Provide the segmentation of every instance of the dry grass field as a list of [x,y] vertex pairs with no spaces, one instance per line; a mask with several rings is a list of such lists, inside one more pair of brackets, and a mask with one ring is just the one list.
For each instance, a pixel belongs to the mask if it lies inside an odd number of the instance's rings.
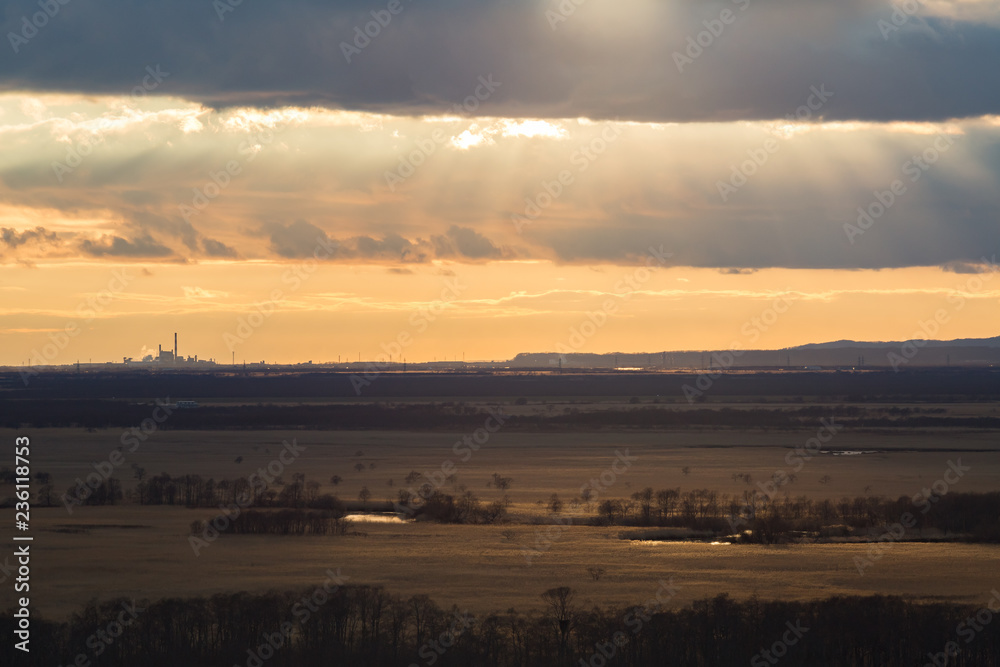
[[[792,472],[785,455],[817,434],[813,431],[761,431],[707,430],[565,433],[497,432],[466,461],[452,449],[465,433],[417,433],[394,431],[264,431],[155,431],[133,451],[123,450],[124,461],[117,474],[127,488],[132,483],[130,465],[135,462],[151,475],[166,472],[172,475],[195,474],[216,479],[245,477],[275,458],[283,441],[294,439],[306,449],[284,474],[299,472],[323,484],[322,493],[332,492],[346,500],[355,498],[363,485],[372,491],[374,501],[394,497],[410,471],[429,473],[452,461],[458,481],[486,501],[501,494],[485,486],[495,471],[515,480],[508,493],[517,511],[534,511],[537,502],[556,492],[567,501],[579,494],[580,487],[613,464],[616,450],[626,450],[637,460],[606,495],[625,497],[641,487],[694,489],[703,488],[737,494],[750,487],[732,475],[746,472],[756,481],[768,480],[775,471]],[[841,431],[826,445],[832,450],[877,450],[874,454],[855,456],[819,455],[804,463],[796,481],[783,489],[792,495],[825,498],[871,494],[893,497],[913,495],[939,478],[953,459],[973,468],[955,488],[964,492],[1000,489],[1000,435],[989,431],[894,431]],[[92,463],[106,460],[121,443],[122,430],[38,429],[31,431],[34,454],[33,470],[50,472],[60,492],[93,470]],[[335,473],[344,479],[336,488],[328,482]],[[0,429],[0,436],[12,442],[14,431]]]
[[[679,589],[676,605],[725,592],[738,598],[818,599],[837,594],[887,594],[923,600],[978,601],[999,584],[996,573],[1000,545],[895,543],[860,576],[853,557],[866,555],[867,545],[828,544],[775,546],[639,542],[619,539],[620,528],[571,527],[557,532],[548,550],[528,562],[521,551],[545,526],[514,525],[514,539],[503,537],[504,527],[419,524],[357,524],[367,536],[311,537],[222,536],[196,556],[187,541],[188,522],[209,512],[176,508],[105,507],[76,509],[72,518],[60,509],[36,513],[34,601],[41,613],[52,617],[68,615],[90,598],[195,596],[237,590],[255,591],[307,588],[322,583],[327,568],[338,569],[353,583],[384,584],[389,591],[405,594],[427,593],[440,603],[478,612],[539,609],[541,592],[558,584],[577,588],[585,605],[637,605],[655,594],[659,580],[672,578]],[[595,582],[587,572],[588,566],[604,566],[606,574]]]
[[[127,489],[132,483],[130,465],[134,462],[149,472],[233,479],[248,475],[275,458],[283,441],[293,438],[306,449],[283,473],[301,472],[344,499],[354,499],[363,485],[379,500],[394,496],[409,471],[430,472],[452,460],[460,483],[486,501],[500,495],[486,484],[494,471],[512,478],[513,526],[358,523],[365,536],[327,537],[223,536],[195,556],[187,540],[190,522],[212,517],[212,509],[125,506],[34,509],[34,602],[42,614],[64,617],[90,598],[192,596],[213,592],[297,588],[321,583],[328,568],[338,569],[354,583],[384,584],[394,594],[428,593],[439,602],[477,611],[539,608],[539,592],[561,583],[575,587],[585,604],[639,604],[656,592],[659,580],[672,577],[679,588],[676,605],[724,592],[736,597],[811,599],[837,594],[896,594],[923,600],[977,601],[995,585],[1000,545],[895,543],[861,576],[852,559],[866,554],[868,546],[837,544],[765,546],[638,542],[619,539],[622,527],[549,529],[552,544],[529,563],[521,552],[548,529],[526,521],[545,512],[539,503],[555,493],[568,500],[615,461],[615,451],[627,449],[636,462],[603,495],[622,498],[645,486],[742,492],[748,484],[733,479],[734,473],[748,473],[757,481],[789,468],[784,456],[816,432],[687,431],[672,432],[496,433],[466,462],[451,449],[462,433],[158,431],[130,452],[118,472]],[[828,445],[834,449],[878,450],[861,456],[820,455],[807,462],[786,492],[820,499],[868,493],[887,496],[912,495],[939,478],[953,459],[973,468],[954,488],[963,491],[997,490],[1000,477],[1000,453],[995,432],[894,432],[840,432]],[[32,430],[33,470],[51,472],[59,493],[118,447],[122,431]],[[597,582],[586,571],[591,566],[605,567],[607,573]],[[344,479],[335,489],[328,480],[335,473]],[[12,430],[0,434],[12,441]]]

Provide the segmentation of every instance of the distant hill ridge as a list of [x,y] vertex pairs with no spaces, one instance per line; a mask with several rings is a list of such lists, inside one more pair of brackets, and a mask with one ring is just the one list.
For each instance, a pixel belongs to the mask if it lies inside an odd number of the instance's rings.
[[518,367],[611,368],[717,368],[762,367],[789,368],[816,367],[888,367],[943,366],[986,367],[1000,365],[1000,336],[989,338],[952,340],[948,341],[916,339],[880,342],[844,340],[809,344],[774,350],[746,349],[734,354],[727,350],[695,350],[630,353],[568,353],[546,352],[517,354],[509,363]]
[[[855,348],[874,348],[898,346],[904,344],[908,340],[892,341],[880,341],[876,342],[868,341],[839,340],[830,342],[805,344],[788,349],[795,350],[822,349]],[[989,338],[973,338],[957,339],[945,341],[941,340],[924,340],[922,347],[1000,347],[1000,336]]]

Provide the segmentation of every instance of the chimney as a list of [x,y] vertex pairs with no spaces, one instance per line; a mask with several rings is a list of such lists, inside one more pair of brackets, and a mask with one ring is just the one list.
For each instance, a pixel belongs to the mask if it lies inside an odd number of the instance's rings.
[[175,362],[178,359],[177,354],[177,349],[178,351],[177,344],[177,334],[175,331],[174,338],[174,358]]

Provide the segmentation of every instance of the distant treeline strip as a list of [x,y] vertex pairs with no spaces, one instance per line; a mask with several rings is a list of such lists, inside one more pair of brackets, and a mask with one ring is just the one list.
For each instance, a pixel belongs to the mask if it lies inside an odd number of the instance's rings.
[[[520,613],[514,610],[474,617],[455,607],[443,610],[425,594],[406,598],[373,586],[347,584],[317,598],[318,589],[283,593],[238,593],[150,602],[120,599],[90,604],[63,623],[32,617],[30,654],[17,653],[11,640],[3,642],[2,664],[47,667],[59,664],[87,664],[96,667],[173,667],[177,665],[266,665],[270,667],[307,667],[333,665],[399,666],[413,663],[441,667],[565,667],[581,665],[632,667],[683,665],[766,665],[799,666],[913,667],[953,647],[958,655],[945,657],[949,667],[978,667],[1000,664],[1000,618],[988,608],[1000,609],[1000,594],[986,589],[975,605],[944,603],[923,604],[892,597],[835,597],[811,602],[736,601],[724,595],[695,602],[686,608],[652,607],[638,599],[632,608],[585,609],[565,586],[547,591],[543,599],[550,603],[543,612]],[[0,634],[13,638],[16,621],[9,611],[0,617]],[[106,628],[124,615],[132,622],[110,637]]]
[[[905,525],[905,536],[894,535],[892,539],[928,539],[945,536],[955,541],[1000,543],[1000,492],[980,493],[947,492],[941,495],[932,492],[894,499],[877,496],[843,497],[839,499],[814,500],[804,496],[770,495],[757,491],[748,491],[741,495],[722,494],[708,489],[698,489],[682,492],[678,489],[664,489],[654,492],[652,488],[645,488],[624,499],[605,499],[597,506],[597,514],[592,523],[603,525],[678,527],[712,531],[716,536],[738,534],[743,542],[767,543],[784,542],[797,538],[871,537],[875,534],[884,534],[894,526]],[[929,536],[924,531],[940,531]]]
[[[596,428],[636,428],[641,429],[727,427],[747,429],[790,429],[809,428],[820,418],[835,413],[838,422],[849,428],[949,428],[1000,429],[1000,416],[947,416],[942,408],[910,408],[839,406],[808,406],[786,409],[742,409],[705,407],[677,410],[668,405],[582,410],[570,405],[545,414],[510,415],[504,423],[504,430],[592,430]],[[281,429],[329,430],[379,429],[384,430],[470,430],[480,426],[489,413],[479,407],[450,402],[426,404],[284,405],[203,406],[195,409],[175,410],[157,428],[169,430],[258,430]],[[18,401],[0,400],[0,428],[128,428],[136,426],[148,418],[154,406],[119,401],[78,399],[74,400]]]
[[[873,495],[816,500],[803,495],[792,496],[798,476],[794,474],[753,484],[750,474],[733,475],[748,486],[742,493],[728,494],[709,489],[643,488],[624,498],[592,499],[589,493],[569,500],[569,506],[554,493],[549,500],[549,520],[563,522],[569,513],[578,524],[635,526],[679,527],[712,532],[718,536],[740,534],[742,541],[773,543],[798,538],[866,537],[899,523],[904,516],[911,516],[907,539],[939,538],[945,535],[957,541],[1000,543],[1000,492],[958,492],[936,485],[910,497],[889,498]],[[322,485],[296,472],[288,483],[277,478],[271,488],[256,488],[244,478],[217,480],[196,475],[173,476],[163,473],[151,477],[143,476],[132,490],[123,491],[121,482],[113,476],[102,481],[95,490],[78,485],[66,491],[83,505],[112,505],[121,503],[209,508],[222,507],[310,509],[322,511],[334,524],[322,525],[318,515],[311,520],[303,513],[258,515],[254,522],[244,516],[237,532],[281,534],[344,534],[337,522],[346,514],[347,504],[331,493],[321,493]],[[405,480],[414,486],[395,490],[396,498],[352,503],[353,509],[388,511],[402,506],[412,518],[448,523],[497,524],[509,522],[509,497],[484,504],[470,489],[462,490],[449,478],[454,492],[446,492],[414,470]],[[0,479],[12,477],[10,469],[0,469]],[[283,526],[281,516],[303,529]],[[940,535],[924,535],[926,530],[939,531]]]
[[[683,400],[685,384],[697,386],[700,377],[719,374],[711,387],[711,396],[793,397],[806,396],[837,400],[880,400],[894,403],[996,400],[1000,395],[1000,369],[939,368],[894,372],[887,370],[867,370],[863,372],[724,372],[717,369],[679,373],[544,371],[388,372],[382,372],[363,392],[364,398],[419,398],[460,396],[481,399],[524,396],[535,401],[555,396],[571,397],[658,396]],[[220,369],[197,373],[181,368],[162,371],[100,371],[91,369],[79,374],[69,367],[59,371],[30,369],[26,382],[21,372],[0,373],[0,393],[10,399],[110,399],[114,397],[191,397],[257,400],[262,398],[296,400],[300,397],[357,399],[355,379],[367,372],[291,371],[275,372],[264,370],[246,372]]]

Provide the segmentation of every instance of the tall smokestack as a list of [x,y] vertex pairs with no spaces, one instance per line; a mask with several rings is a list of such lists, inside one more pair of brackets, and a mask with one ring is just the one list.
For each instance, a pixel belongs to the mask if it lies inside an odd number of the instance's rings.
[[178,348],[177,343],[177,334],[175,331],[174,337],[175,341],[174,348],[174,359],[176,362],[178,358],[177,355]]

